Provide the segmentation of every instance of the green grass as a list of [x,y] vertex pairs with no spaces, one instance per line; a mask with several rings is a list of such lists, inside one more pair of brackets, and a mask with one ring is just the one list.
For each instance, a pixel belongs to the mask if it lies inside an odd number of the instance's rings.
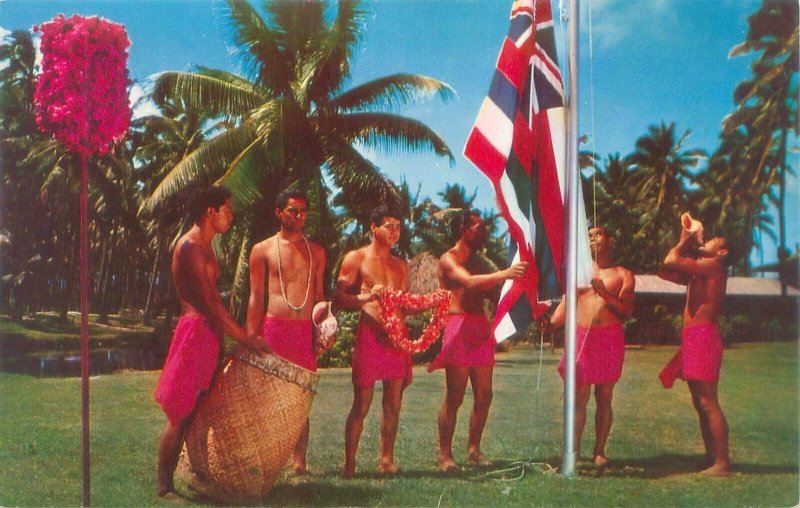
[[[540,387],[537,391],[538,349],[521,345],[499,356],[495,374],[495,397],[484,438],[484,452],[498,463],[491,469],[468,468],[461,474],[445,477],[436,472],[436,414],[443,395],[443,373],[427,374],[422,367],[415,368],[415,381],[406,391],[395,455],[404,472],[395,479],[381,479],[376,473],[378,457],[380,389],[366,423],[358,456],[359,474],[352,482],[340,479],[344,421],[352,398],[348,369],[325,369],[313,408],[309,461],[316,475],[300,479],[283,475],[263,504],[276,506],[790,506],[798,504],[798,347],[793,343],[740,344],[726,351],[719,397],[729,420],[731,451],[736,475],[727,479],[685,476],[701,458],[702,445],[686,385],[679,382],[671,391],[660,388],[655,375],[675,349],[671,347],[627,350],[624,375],[615,394],[615,423],[607,450],[615,465],[600,478],[592,469],[579,467],[579,477],[569,479],[532,468],[520,480],[500,482],[487,479],[483,474],[520,459],[560,466],[562,414],[561,384],[554,367],[558,358],[545,349]],[[0,373],[0,506],[79,506],[81,501],[80,383],[78,379],[41,379]],[[147,506],[170,505],[155,496],[155,446],[165,418],[150,397],[158,373],[125,373],[95,378],[91,381],[92,504],[96,506]],[[471,403],[468,398],[459,416],[455,450],[458,459],[465,456],[466,424]],[[586,432],[584,451],[588,453],[594,438],[591,423]]]

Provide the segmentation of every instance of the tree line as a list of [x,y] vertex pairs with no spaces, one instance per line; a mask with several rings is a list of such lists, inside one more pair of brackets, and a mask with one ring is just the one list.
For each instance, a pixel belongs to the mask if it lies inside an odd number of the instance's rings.
[[[227,8],[242,75],[199,66],[192,72],[164,72],[155,80],[149,95],[159,114],[135,119],[126,139],[108,155],[94,158],[90,165],[92,311],[104,318],[113,313],[140,311],[144,322],[166,313],[166,324],[176,310],[170,274],[171,245],[188,226],[181,209],[181,195],[197,186],[216,181],[232,189],[237,217],[233,229],[216,245],[232,313],[243,318],[248,291],[247,261],[251,245],[278,230],[273,208],[276,193],[291,186],[303,189],[309,197],[308,234],[327,249],[329,286],[343,254],[367,241],[369,213],[379,201],[403,211],[407,226],[396,249],[407,258],[427,250],[439,256],[452,240],[447,229],[447,210],[471,205],[476,196],[455,183],[437,193],[441,206],[404,182],[392,182],[357,147],[390,155],[426,151],[455,161],[447,142],[423,123],[395,112],[401,107],[434,97],[446,103],[454,94],[450,86],[434,78],[402,72],[350,87],[351,60],[362,38],[367,14],[358,1],[338,1],[331,17],[326,2],[268,2],[263,13],[246,2],[228,0]],[[689,131],[681,133],[674,123],[661,122],[637,139],[630,155],[581,153],[587,210],[597,210],[597,220],[631,241],[616,243],[618,261],[638,273],[651,273],[675,239],[671,228],[682,211],[691,211],[716,233],[725,235],[738,253],[737,273],[748,274],[750,253],[767,237],[774,238],[785,251],[785,181],[795,170],[788,161],[797,132],[798,10],[796,1],[767,0],[749,17],[747,38],[731,50],[731,57],[753,53],[752,76],[734,89],[735,110],[724,120],[718,149],[711,155],[685,145]],[[20,318],[24,312],[57,311],[63,316],[77,305],[77,159],[36,128],[33,94],[37,72],[34,44],[28,29],[8,34],[0,50],[0,172],[0,311]],[[489,243],[482,255],[489,267],[504,264],[506,252],[503,225],[493,215]],[[778,209],[777,232],[769,209]]]

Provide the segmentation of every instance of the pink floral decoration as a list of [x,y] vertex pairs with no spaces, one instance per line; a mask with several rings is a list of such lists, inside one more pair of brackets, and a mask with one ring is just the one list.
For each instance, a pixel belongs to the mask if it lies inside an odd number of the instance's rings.
[[[381,318],[390,342],[396,349],[411,353],[425,352],[439,336],[446,325],[451,293],[443,289],[438,289],[431,293],[421,295],[411,294],[388,287],[380,296],[378,301],[381,313]],[[409,338],[407,329],[399,311],[420,311],[427,309],[433,309],[430,321],[420,337],[414,341]]]
[[35,100],[37,124],[42,131],[51,133],[70,150],[82,154],[103,154],[109,151],[112,144],[123,138],[129,126],[131,113],[127,91],[128,79],[126,64],[129,42],[124,26],[99,18],[75,15],[69,18],[59,15],[51,21],[35,27],[34,31],[41,32],[42,70],[36,82]]

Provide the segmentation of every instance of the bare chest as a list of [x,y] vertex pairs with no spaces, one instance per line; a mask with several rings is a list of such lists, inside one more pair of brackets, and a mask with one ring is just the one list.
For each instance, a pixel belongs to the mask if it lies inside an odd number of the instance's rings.
[[267,261],[269,269],[270,277],[278,278],[282,278],[285,282],[306,281],[313,268],[313,261],[311,256],[310,249],[302,240],[300,243],[286,242],[276,243],[267,251]]
[[404,275],[399,263],[395,259],[385,260],[380,260],[376,258],[367,257],[361,267],[360,274],[363,288],[369,289],[376,285],[382,285],[388,287],[401,288],[405,286]]

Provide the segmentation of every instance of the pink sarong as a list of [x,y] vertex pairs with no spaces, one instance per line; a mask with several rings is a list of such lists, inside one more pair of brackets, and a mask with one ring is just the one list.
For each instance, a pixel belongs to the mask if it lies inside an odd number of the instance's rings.
[[484,314],[450,314],[447,319],[443,338],[441,351],[428,367],[428,372],[441,368],[452,366],[465,367],[474,367],[493,366],[495,362],[494,352],[495,348],[495,342],[492,337],[489,323]]
[[[617,323],[607,325],[593,326],[587,329],[578,325],[576,332],[577,337],[576,354],[576,383],[580,385],[613,383],[618,381],[621,376],[624,357],[624,333],[622,325]],[[565,365],[565,359],[563,355],[557,369],[563,380]]]
[[719,380],[723,351],[723,346],[720,334],[716,323],[703,323],[682,328],[682,345],[660,373],[659,378],[664,388],[671,388],[676,379],[705,381],[706,382],[715,382]]
[[206,317],[202,315],[192,315],[190,316],[181,316],[173,334],[168,354],[154,393],[154,399],[159,403],[172,424],[177,425],[188,417],[195,408],[198,396],[208,389],[218,364],[221,343],[221,339],[210,327]]
[[298,320],[279,318],[272,316],[267,316],[263,319],[260,335],[264,338],[266,343],[275,354],[295,364],[312,371],[317,371],[317,360],[313,345],[312,324],[308,319]]
[[362,317],[358,324],[355,339],[355,345],[352,360],[352,382],[355,386],[364,387],[372,387],[377,380],[406,379],[405,386],[411,383],[413,376],[411,354],[395,349],[388,345],[388,338],[385,331],[366,319]]

